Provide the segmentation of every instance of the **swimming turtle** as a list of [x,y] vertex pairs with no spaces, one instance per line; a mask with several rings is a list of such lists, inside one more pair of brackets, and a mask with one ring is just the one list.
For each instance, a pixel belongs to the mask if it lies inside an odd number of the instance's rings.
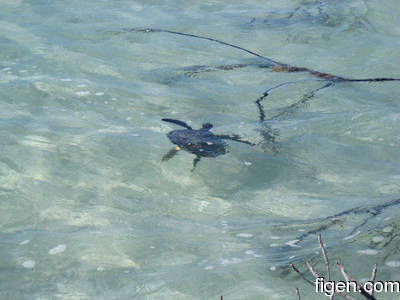
[[164,118],[162,121],[173,123],[186,128],[182,130],[174,130],[168,133],[167,136],[172,143],[176,145],[176,146],[163,156],[162,160],[165,161],[170,159],[176,155],[181,150],[187,151],[196,155],[193,162],[193,167],[192,172],[202,157],[214,157],[225,154],[229,151],[229,145],[223,140],[232,140],[254,146],[255,144],[240,139],[240,136],[236,135],[215,135],[210,130],[213,126],[212,124],[208,123],[203,124],[201,129],[194,129],[184,122],[177,120]]

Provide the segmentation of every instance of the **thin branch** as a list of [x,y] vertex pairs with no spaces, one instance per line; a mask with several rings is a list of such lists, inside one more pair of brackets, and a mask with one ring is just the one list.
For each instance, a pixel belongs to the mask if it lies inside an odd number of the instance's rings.
[[321,234],[319,234],[318,237],[319,244],[324,258],[325,259],[325,263],[327,271],[328,281],[332,280],[331,279],[330,271],[330,267],[328,257],[326,251],[326,250],[322,241]]
[[268,96],[270,91],[280,88],[280,87],[301,82],[303,82],[306,80],[296,80],[298,81],[294,81],[284,82],[270,88],[265,91],[264,91],[263,95],[258,98],[255,102],[258,108],[259,112],[259,121],[262,122],[265,120],[265,113],[262,105],[261,102],[262,101]]
[[301,299],[300,293],[298,288],[296,286],[296,293],[298,297],[298,300],[302,300]]
[[[318,237],[318,239],[320,246],[325,262],[325,263],[327,270],[328,281],[332,280],[331,279],[330,271],[330,267],[328,258],[326,250],[322,241],[321,234],[319,234]],[[330,300],[334,300],[334,296],[333,293],[330,297]]]
[[345,278],[347,282],[355,282],[357,286],[357,288],[361,295],[370,300],[378,300],[367,292],[366,292],[362,285],[350,275],[344,270],[344,266],[341,264],[337,263],[337,265],[342,274]]
[[375,282],[377,271],[377,264],[374,264],[374,265],[370,281],[373,282]]
[[316,279],[321,278],[321,276],[316,273],[312,266],[309,262],[310,261],[306,261],[306,264],[309,270],[313,275]]
[[[309,270],[313,275],[316,279],[321,278],[322,278],[313,268],[311,264],[307,261],[306,260],[306,264]],[[334,291],[334,294],[335,294],[350,300],[355,300],[355,299],[342,292],[338,292]],[[331,295],[330,298],[331,299],[333,299],[334,295]]]
[[308,92],[308,93],[304,94],[300,100],[286,107],[280,108],[281,112],[274,116],[268,119],[268,121],[273,120],[280,120],[284,117],[286,117],[291,114],[300,109],[301,107],[306,105],[309,101],[311,99],[315,96],[315,93],[321,90],[329,87],[333,85],[335,83],[331,82],[327,82],[326,84]]
[[216,39],[197,35],[180,32],[169,30],[153,28],[134,28],[130,29],[125,29],[126,32],[142,32],[147,33],[160,32],[167,33],[189,37],[206,40],[217,43],[237,49],[241,51],[243,51],[260,58],[267,61],[272,65],[282,65],[282,64],[269,58],[242,47],[232,44]]
[[295,264],[290,264],[290,267],[304,280],[312,286],[313,286],[314,288],[315,284],[305,277],[305,275],[300,272],[294,265]]
[[[373,270],[372,272],[370,281],[373,283],[375,282],[377,271],[377,264],[374,264]],[[372,289],[371,294],[373,297],[374,295],[374,289]]]

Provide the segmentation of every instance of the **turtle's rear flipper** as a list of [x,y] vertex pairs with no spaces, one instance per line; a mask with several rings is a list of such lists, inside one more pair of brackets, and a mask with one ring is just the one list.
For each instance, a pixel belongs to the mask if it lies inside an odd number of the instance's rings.
[[255,146],[255,144],[248,141],[242,140],[241,141],[241,137],[237,135],[219,135],[217,136],[223,139],[227,139],[243,143],[253,146]]
[[173,123],[181,126],[186,128],[190,130],[192,130],[192,128],[184,122],[177,120],[165,118],[162,118],[164,119],[160,119],[163,121]]
[[179,150],[176,148],[171,149],[168,153],[167,153],[163,156],[162,161],[166,161],[170,159],[176,155]]
[[200,161],[201,157],[200,156],[196,156],[196,157],[193,161],[193,167],[191,171],[192,173],[194,171],[198,162]]

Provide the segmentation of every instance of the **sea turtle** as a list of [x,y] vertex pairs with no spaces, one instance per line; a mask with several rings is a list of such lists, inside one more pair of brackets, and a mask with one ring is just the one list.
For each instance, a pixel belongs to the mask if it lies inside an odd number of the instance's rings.
[[240,136],[236,135],[215,135],[210,130],[213,126],[212,124],[208,123],[203,124],[201,129],[195,130],[184,122],[177,120],[164,118],[162,121],[174,123],[187,129],[181,130],[174,130],[168,133],[167,136],[172,143],[176,145],[176,146],[163,156],[162,160],[165,161],[171,159],[178,151],[183,150],[187,151],[196,155],[196,156],[193,162],[193,167],[192,172],[202,157],[215,157],[227,153],[229,149],[228,144],[223,140],[232,140],[254,146],[255,144],[240,139]]

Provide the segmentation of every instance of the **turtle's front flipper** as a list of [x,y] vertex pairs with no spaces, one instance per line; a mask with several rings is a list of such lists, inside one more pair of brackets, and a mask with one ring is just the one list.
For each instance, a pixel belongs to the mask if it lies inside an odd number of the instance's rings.
[[181,126],[186,128],[190,130],[192,130],[192,128],[184,122],[177,120],[165,118],[162,118],[164,119],[160,119],[163,121],[173,123]]
[[241,141],[241,137],[237,135],[217,135],[217,137],[219,137],[223,139],[227,139],[243,143],[253,146],[255,146],[255,144],[248,141],[242,140]]
[[179,147],[176,147],[172,149],[167,153],[163,156],[162,161],[166,161],[170,159],[175,156],[180,149],[177,148]]
[[196,156],[196,157],[193,161],[193,167],[191,171],[192,173],[194,171],[198,162],[200,161],[201,157],[200,156]]

